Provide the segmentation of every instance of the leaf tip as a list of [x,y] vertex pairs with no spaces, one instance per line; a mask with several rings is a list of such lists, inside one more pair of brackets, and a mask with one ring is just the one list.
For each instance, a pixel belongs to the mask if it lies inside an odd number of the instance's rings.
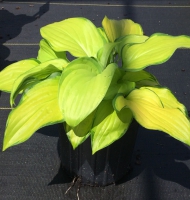
[[7,145],[4,141],[2,151],[4,152],[6,150],[11,146]]
[[94,150],[92,147],[92,155],[94,155],[97,151],[98,150]]

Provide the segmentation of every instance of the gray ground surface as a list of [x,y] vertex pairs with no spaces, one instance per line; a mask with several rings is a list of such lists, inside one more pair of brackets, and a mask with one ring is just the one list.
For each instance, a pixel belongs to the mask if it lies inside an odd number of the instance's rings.
[[[66,18],[79,16],[86,17],[93,21],[96,25],[100,26],[103,18],[106,14],[110,18],[120,19],[123,18],[129,18],[141,24],[144,30],[145,34],[150,35],[155,32],[160,32],[175,35],[185,34],[190,36],[190,1],[177,1],[157,0],[145,1],[141,0],[137,1],[112,1],[52,1],[48,2],[44,1],[4,1],[0,1],[0,70],[15,61],[23,59],[37,56],[38,46],[41,37],[39,31],[40,27],[55,21],[59,21]],[[190,199],[190,148],[183,144],[158,131],[150,131],[140,128],[133,156],[133,170],[131,174],[120,181],[117,185],[113,185],[102,188],[94,188],[85,186],[80,189],[80,200],[87,200],[186,200]],[[26,143],[13,147],[4,152],[0,152],[0,199],[5,200],[40,200],[77,199],[76,195],[77,185],[65,195],[64,194],[70,184],[70,180],[60,169],[60,162],[57,150],[58,140],[58,134],[55,126],[39,129]],[[170,88],[176,95],[181,102],[190,110],[190,50],[181,49],[176,51],[174,55],[167,63],[149,68],[149,70],[157,77],[161,84]],[[9,111],[9,95],[3,92],[0,101],[0,134],[1,148],[6,121]],[[140,155],[140,163],[135,163],[137,154]]]

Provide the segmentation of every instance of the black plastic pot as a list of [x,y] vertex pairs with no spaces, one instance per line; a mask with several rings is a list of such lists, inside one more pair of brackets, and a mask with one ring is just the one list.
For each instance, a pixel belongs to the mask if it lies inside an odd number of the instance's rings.
[[63,168],[73,177],[77,177],[80,178],[81,184],[85,185],[98,186],[105,186],[116,182],[128,173],[134,146],[138,129],[138,125],[136,121],[133,121],[128,130],[123,137],[115,142],[109,146],[99,151],[92,155],[90,137],[75,150],[74,151],[65,133],[63,126],[61,126],[60,137],[60,156]]

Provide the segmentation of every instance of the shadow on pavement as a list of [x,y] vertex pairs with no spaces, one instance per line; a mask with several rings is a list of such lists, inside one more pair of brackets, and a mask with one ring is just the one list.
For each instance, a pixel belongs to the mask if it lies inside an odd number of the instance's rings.
[[[8,10],[1,8],[0,13],[0,71],[5,67],[16,61],[9,62],[11,61],[6,60],[10,53],[10,49],[6,46],[3,44],[9,41],[11,39],[16,37],[21,33],[22,29],[23,26],[34,21],[45,13],[49,11],[49,0],[48,2],[41,6],[39,10],[36,14],[32,16],[28,16],[24,14],[15,15],[15,14],[9,12]],[[0,5],[4,5],[2,4],[0,4]]]
[[[150,199],[155,199],[156,196],[159,197],[159,190],[161,182],[158,180],[163,180],[176,183],[190,190],[190,168],[184,163],[190,159],[189,148],[181,142],[176,140],[172,138],[166,134],[158,131],[147,130],[143,128],[140,128],[136,145],[136,151],[134,157],[135,161],[141,161],[133,165],[133,169],[131,173],[118,182],[118,184],[121,184],[131,180],[143,173],[142,180],[146,189],[145,192],[147,192],[147,196]],[[169,187],[169,185],[165,187]]]

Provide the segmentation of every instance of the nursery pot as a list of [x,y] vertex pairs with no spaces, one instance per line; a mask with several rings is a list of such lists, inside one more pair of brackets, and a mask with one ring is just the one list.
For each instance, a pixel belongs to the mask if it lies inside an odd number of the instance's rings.
[[90,137],[80,145],[74,150],[71,145],[64,130],[63,125],[60,126],[60,147],[59,145],[60,151],[60,157],[63,168],[68,172],[70,176],[79,178],[82,185],[101,186],[105,186],[116,182],[128,173],[134,146],[138,129],[138,123],[134,120],[131,124],[127,132],[118,140],[113,143],[107,147],[97,152],[93,156],[92,154]]

